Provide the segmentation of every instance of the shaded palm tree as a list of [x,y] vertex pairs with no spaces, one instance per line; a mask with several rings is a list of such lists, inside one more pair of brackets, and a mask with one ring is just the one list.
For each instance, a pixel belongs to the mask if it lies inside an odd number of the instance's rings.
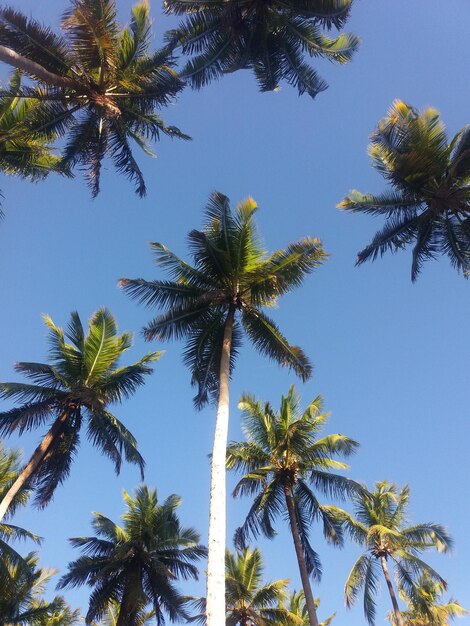
[[38,555],[30,552],[24,559],[25,567],[7,558],[3,559],[0,571],[0,623],[5,626],[42,626],[57,608],[56,601],[50,603],[43,600],[42,596],[47,582],[56,571],[38,568]]
[[449,143],[439,112],[431,107],[420,112],[400,100],[396,100],[371,137],[369,152],[374,166],[391,185],[391,190],[380,195],[364,194],[353,189],[337,207],[351,211],[383,216],[386,220],[384,228],[376,234],[372,242],[358,254],[357,264],[372,260],[388,251],[395,252],[413,244],[411,278],[415,282],[424,261],[435,258],[441,254],[446,254],[454,267],[467,273],[470,269],[470,126],[465,126]]
[[[310,622],[308,613],[308,609],[305,600],[305,595],[303,591],[298,592],[294,591],[289,597],[288,610],[302,620],[302,626],[309,626]],[[330,626],[336,615],[336,613],[334,613],[325,620],[320,622],[319,626]],[[318,610],[320,603],[319,598],[315,598],[315,609]]]
[[63,597],[58,596],[53,599],[52,606],[49,604],[49,614],[41,618],[36,626],[76,626],[84,623],[80,615],[80,610],[71,608]]
[[245,473],[234,490],[234,496],[247,495],[255,497],[244,524],[236,531],[236,543],[243,546],[249,536],[256,536],[261,532],[270,539],[276,534],[273,524],[275,516],[286,516],[289,521],[311,626],[319,626],[309,576],[319,580],[321,576],[321,565],[318,555],[311,545],[309,537],[309,528],[313,520],[322,521],[324,537],[335,545],[342,545],[341,523],[338,516],[341,511],[335,507],[322,505],[317,498],[318,493],[339,497],[355,494],[361,488],[357,483],[331,471],[337,469],[347,469],[346,464],[333,458],[340,455],[348,456],[356,450],[358,444],[344,435],[335,434],[317,438],[329,415],[322,412],[322,398],[318,397],[301,413],[300,400],[292,385],[287,396],[282,396],[280,411],[276,412],[269,403],[262,404],[251,395],[244,395],[238,405],[243,411],[243,428],[247,442],[231,442],[227,449],[227,467]]
[[[120,605],[119,601],[115,600],[111,600],[99,622],[92,621],[90,626],[117,626],[118,618],[119,620]],[[136,626],[151,626],[154,621],[156,614],[154,610],[146,610],[144,609],[136,612],[135,621]]]
[[374,624],[376,609],[374,597],[378,593],[380,569],[383,573],[392,602],[394,616],[397,626],[404,626],[406,622],[402,616],[388,566],[390,562],[394,571],[398,590],[414,600],[418,598],[418,588],[420,576],[424,575],[446,588],[446,583],[438,573],[420,558],[422,552],[431,549],[445,552],[451,548],[452,542],[446,530],[440,525],[432,523],[419,524],[408,526],[407,511],[409,500],[409,487],[405,486],[398,491],[395,485],[384,481],[376,483],[372,493],[363,492],[354,497],[355,517],[344,514],[344,524],[354,540],[366,549],[357,560],[348,576],[345,587],[345,600],[348,607],[353,605],[362,589],[364,590],[364,613],[369,623]]
[[137,449],[136,440],[121,422],[108,410],[108,406],[131,396],[153,370],[150,363],[158,359],[161,353],[149,353],[131,365],[119,367],[119,359],[131,345],[132,337],[130,333],[118,334],[116,321],[110,312],[102,307],[90,318],[86,335],[78,313],[72,313],[66,332],[56,326],[50,317],[44,315],[44,321],[49,331],[51,364],[22,362],[16,364],[15,369],[26,376],[33,383],[0,382],[0,397],[4,399],[18,399],[24,404],[0,413],[0,435],[9,435],[34,430],[52,421],[49,430],[13,484],[3,496],[0,505],[0,520],[17,495],[26,485],[36,489],[36,503],[42,507],[50,501],[57,486],[65,480],[69,473],[71,464],[80,442],[80,431],[85,417],[87,422],[87,435],[91,442],[113,461],[117,473],[119,473],[123,454],[127,461],[138,465],[142,474],[144,462]]
[[[12,567],[18,572],[18,576],[22,572],[29,571],[30,566],[16,550],[12,547],[11,542],[15,541],[29,539],[39,544],[40,538],[33,533],[22,528],[0,520],[0,572],[3,572],[3,581],[1,584],[5,587],[8,582],[8,573]],[[4,448],[3,444],[0,441],[0,499],[8,491],[16,479],[20,469],[20,455],[18,451]],[[16,495],[12,501],[9,511],[9,516],[13,515],[17,508],[26,504],[29,497],[29,490],[23,487]],[[10,576],[10,584],[14,586],[14,579]]]
[[199,535],[194,529],[181,527],[176,511],[180,504],[180,497],[172,495],[159,505],[156,490],[149,490],[145,485],[138,488],[133,498],[124,491],[124,499],[127,509],[122,517],[123,525],[119,526],[100,513],[95,513],[92,523],[96,536],[70,539],[72,546],[81,549],[83,556],[69,564],[69,571],[60,579],[59,588],[77,587],[86,584],[93,588],[86,617],[86,623],[102,619],[114,602],[119,601],[119,612],[115,626],[141,626],[144,609],[151,603],[158,624],[164,624],[164,613],[168,614],[171,621],[187,618],[185,607],[189,599],[180,595],[174,583],[176,579],[197,579],[198,571],[195,563],[206,555],[206,549],[199,544]]
[[151,244],[158,263],[169,272],[172,280],[121,279],[120,285],[129,294],[144,304],[165,310],[143,329],[147,340],[160,339],[187,338],[185,361],[192,373],[192,383],[199,388],[194,401],[199,408],[211,398],[217,401],[217,415],[211,465],[211,476],[207,584],[207,606],[208,626],[219,626],[225,618],[224,597],[225,566],[226,504],[225,462],[229,412],[229,381],[244,331],[259,352],[292,369],[304,380],[311,375],[310,363],[300,348],[291,346],[275,324],[263,311],[264,306],[273,306],[278,298],[301,284],[305,276],[316,268],[326,257],[318,240],[306,238],[268,256],[260,243],[253,218],[258,206],[250,197],[231,210],[228,197],[214,192],[206,209],[207,221],[203,231],[194,230],[189,233],[189,242],[195,265],[188,264],[159,243]]
[[[443,585],[439,582],[422,575],[417,582],[414,595],[410,596],[401,590],[399,594],[401,598],[409,608],[405,611],[400,612],[407,626],[449,626],[450,621],[457,617],[461,617],[468,613],[456,600],[451,599],[445,604],[440,604],[440,598],[445,590]],[[397,626],[396,618],[393,612],[389,614],[388,618],[393,626]]]
[[324,31],[343,26],[349,16],[352,0],[273,0],[269,2],[254,0],[165,0],[164,5],[168,14],[186,15],[186,19],[175,29],[166,34],[171,47],[181,46],[183,53],[192,57],[182,71],[182,76],[190,81],[195,88],[199,88],[226,73],[242,69],[252,69],[262,92],[278,89],[280,82],[284,80],[296,88],[300,95],[307,92],[312,98],[328,87],[306,60],[310,57],[320,57],[340,63],[348,63],[359,44],[358,36],[343,33],[334,38],[327,36]]
[[[227,549],[225,558],[226,570],[226,626],[302,626],[301,619],[282,604],[287,599],[287,579],[263,583],[263,563],[260,551],[256,549],[245,548],[234,555]],[[201,612],[190,620],[206,625],[206,617],[205,613],[206,603],[205,598],[195,601],[195,605]]]
[[24,135],[67,136],[61,164],[67,167],[79,166],[86,169],[88,182],[95,197],[99,192],[102,161],[106,156],[111,158],[118,172],[124,173],[135,185],[137,193],[142,197],[146,192],[144,178],[132,152],[133,142],[149,154],[148,140],[156,141],[162,133],[172,137],[189,138],[173,126],[166,126],[157,111],[171,102],[176,94],[182,89],[183,83],[172,68],[173,60],[168,50],[150,51],[151,25],[148,0],[141,0],[132,8],[130,24],[123,29],[119,27],[115,0],[70,0],[70,8],[65,12],[62,23],[63,35],[58,35],[38,22],[9,7],[0,8],[0,60],[19,69],[38,84],[31,87],[13,90],[14,94],[39,101],[41,105],[29,113],[30,130]]
[[[0,170],[5,174],[18,176],[35,181],[45,178],[51,171],[65,173],[64,169],[59,167],[59,157],[53,154],[50,146],[46,141],[44,136],[35,136],[28,125],[31,117],[36,112],[39,105],[38,101],[3,95],[0,99]],[[15,71],[10,78],[8,92],[17,93],[21,84],[21,72]]]

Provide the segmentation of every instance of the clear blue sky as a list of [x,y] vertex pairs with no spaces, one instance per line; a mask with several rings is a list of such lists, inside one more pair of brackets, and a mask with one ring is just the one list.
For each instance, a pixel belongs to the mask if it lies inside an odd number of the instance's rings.
[[[193,137],[192,143],[164,140],[157,147],[157,160],[138,154],[150,189],[147,199],[139,200],[126,180],[109,168],[104,174],[101,195],[93,202],[80,174],[72,181],[54,178],[37,185],[2,177],[6,218],[0,226],[0,270],[2,290],[0,380],[18,379],[11,368],[17,360],[46,360],[45,332],[40,315],[47,311],[58,324],[66,324],[70,311],[77,309],[84,321],[102,304],[111,308],[123,330],[137,331],[129,360],[151,349],[167,349],[146,387],[116,412],[136,435],[147,464],[146,481],[158,489],[162,499],[172,492],[182,495],[181,518],[206,536],[209,470],[207,458],[211,445],[215,410],[194,411],[188,371],[181,364],[182,345],[145,345],[138,332],[152,314],[128,299],[115,287],[118,277],[162,277],[152,262],[148,241],[159,241],[184,256],[186,232],[202,225],[202,209],[211,190],[218,189],[235,201],[251,194],[259,203],[258,223],[268,249],[273,250],[305,235],[320,237],[331,257],[298,291],[282,300],[274,316],[291,342],[301,344],[316,366],[313,379],[304,385],[246,347],[241,351],[232,386],[230,439],[241,439],[237,401],[244,390],[276,404],[294,381],[306,403],[321,392],[332,415],[327,432],[342,432],[362,443],[349,475],[368,484],[384,479],[412,486],[411,515],[415,522],[436,521],[446,525],[456,540],[452,556],[429,556],[429,560],[449,582],[450,593],[469,609],[469,488],[467,464],[469,433],[469,283],[453,271],[446,260],[427,263],[416,285],[410,284],[410,255],[404,252],[355,269],[354,257],[381,224],[371,218],[340,213],[335,206],[350,188],[373,192],[383,189],[386,183],[371,169],[366,152],[368,135],[396,97],[419,107],[432,105],[440,109],[451,136],[470,121],[470,84],[467,78],[470,5],[464,0],[418,0],[357,0],[348,29],[363,37],[363,45],[350,66],[317,65],[331,87],[314,101],[284,85],[279,93],[259,94],[251,73],[241,71],[199,92],[186,91],[162,116]],[[67,562],[77,556],[66,543],[67,537],[89,534],[91,511],[97,510],[116,520],[122,511],[121,489],[132,490],[140,478],[135,467],[124,466],[120,477],[115,477],[111,466],[84,439],[70,477],[46,511],[25,510],[16,521],[43,536],[42,564],[64,571]],[[311,534],[324,563],[324,579],[314,593],[322,598],[320,618],[337,611],[336,626],[364,623],[360,602],[350,614],[343,607],[342,587],[359,550],[351,545],[339,552],[325,545],[318,527]],[[290,577],[293,587],[301,587],[290,538],[280,520],[280,536],[271,542],[261,541],[268,579]],[[20,0],[15,6],[53,25],[68,2]],[[248,502],[229,502],[228,538],[243,520]],[[153,0],[152,10],[158,35],[172,23]],[[86,609],[88,591],[84,589],[66,594],[72,604]],[[9,440],[30,454],[40,435]],[[383,592],[377,623],[382,623],[390,602]],[[188,593],[203,594],[203,582],[185,587]],[[118,0],[123,21],[132,2]],[[470,615],[458,623],[470,625]]]

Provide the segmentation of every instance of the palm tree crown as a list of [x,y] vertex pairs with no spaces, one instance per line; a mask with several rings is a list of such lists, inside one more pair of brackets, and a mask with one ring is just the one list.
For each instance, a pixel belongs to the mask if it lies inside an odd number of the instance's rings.
[[69,540],[73,546],[82,550],[83,556],[69,564],[69,570],[59,582],[59,588],[74,587],[87,584],[93,588],[86,617],[88,624],[103,617],[111,604],[117,600],[120,604],[116,626],[137,626],[142,623],[143,609],[152,603],[157,624],[164,624],[164,612],[173,620],[187,618],[185,607],[188,599],[179,594],[174,582],[178,578],[186,579],[198,577],[198,571],[195,563],[206,555],[206,549],[199,544],[199,535],[194,529],[181,527],[176,511],[180,504],[180,498],[172,494],[162,504],[158,504],[157,493],[143,485],[137,489],[133,498],[124,491],[127,512],[122,516],[123,524],[119,526],[103,515],[95,512],[92,526],[97,536],[76,538]]
[[276,90],[283,79],[296,88],[300,95],[306,92],[313,98],[328,86],[307,62],[307,57],[321,57],[341,63],[349,62],[360,41],[355,35],[341,34],[335,38],[328,37],[322,30],[342,27],[349,16],[352,0],[272,0],[268,2],[251,0],[165,0],[166,12],[186,16],[185,21],[177,28],[167,34],[170,46],[181,46],[183,53],[193,56],[183,70],[182,76],[188,79],[194,87],[198,88],[226,73],[242,69],[252,69],[262,92]]
[[[309,626],[310,622],[306,603],[305,599],[305,595],[303,591],[295,591],[289,596],[288,608],[290,612],[301,619],[301,626]],[[330,626],[336,616],[336,612],[325,620],[320,622],[319,626]],[[315,608],[318,609],[320,605],[320,601],[319,598],[315,598]]]
[[386,220],[385,227],[376,234],[372,242],[358,254],[357,261],[358,265],[369,259],[374,260],[387,251],[398,251],[414,243],[411,274],[413,282],[417,277],[424,261],[435,257],[439,254],[446,254],[454,267],[467,273],[470,269],[470,169],[469,165],[470,127],[466,126],[449,143],[438,111],[432,107],[420,112],[401,101],[396,100],[371,137],[369,151],[374,166],[390,183],[394,190],[380,195],[364,194],[354,190],[337,206],[350,211],[385,216]]
[[278,298],[301,284],[304,277],[322,263],[326,256],[318,240],[307,237],[268,256],[260,244],[253,218],[258,206],[250,197],[231,211],[228,198],[216,191],[211,197],[206,210],[207,221],[203,231],[191,230],[188,238],[194,261],[193,267],[182,260],[160,243],[151,244],[157,263],[168,271],[173,281],[134,279],[120,279],[120,285],[128,294],[150,307],[159,307],[167,310],[150,322],[143,331],[147,340],[187,339],[185,361],[192,371],[192,383],[199,388],[194,402],[200,407],[211,397],[216,400],[219,389],[219,372],[224,330],[228,316],[240,315],[234,318],[230,367],[232,371],[243,330],[259,351],[280,363],[291,368],[304,380],[310,376],[311,366],[300,348],[290,345],[274,323],[263,311],[264,307],[275,305]]
[[[227,550],[225,559],[226,571],[226,626],[297,626],[302,626],[300,619],[283,605],[287,597],[287,579],[263,583],[263,562],[261,552],[257,549],[246,548],[238,551],[234,554]],[[203,612],[191,619],[202,624],[206,623],[205,616]],[[200,610],[205,608],[205,599],[200,599],[195,604]]]
[[[407,626],[449,626],[450,621],[457,617],[461,617],[468,613],[456,600],[451,599],[445,604],[438,603],[445,589],[442,583],[421,575],[416,584],[415,591],[412,598],[401,589],[400,595],[401,599],[407,604],[408,609],[401,612]],[[397,626],[396,620],[394,614],[390,613],[388,617],[393,626]]]
[[[59,166],[59,157],[53,154],[50,147],[43,136],[33,136],[28,125],[29,120],[37,110],[39,105],[38,101],[10,96],[0,95],[0,169],[3,173],[28,178],[35,181],[44,178],[52,171],[64,173]],[[8,91],[16,94],[20,88],[21,74],[16,70],[12,75],[9,82]]]
[[399,592],[403,592],[413,599],[418,598],[417,581],[421,575],[425,575],[430,579],[446,587],[446,583],[437,572],[419,558],[422,552],[433,548],[445,552],[452,547],[452,542],[446,530],[439,524],[427,523],[408,526],[407,511],[410,496],[409,487],[405,486],[398,491],[395,485],[383,481],[377,482],[371,494],[365,491],[354,497],[355,517],[347,515],[344,519],[345,526],[355,541],[364,547],[365,551],[355,563],[346,581],[345,592],[346,605],[351,608],[363,588],[364,590],[364,612],[369,623],[373,625],[376,612],[374,596],[378,592],[380,566],[386,580],[394,609],[395,620],[399,626],[405,623],[399,609],[392,583],[388,571],[388,562],[392,563]]
[[131,365],[119,367],[121,355],[131,347],[132,335],[128,333],[118,334],[117,324],[111,313],[105,309],[100,309],[91,317],[86,335],[78,313],[72,313],[66,332],[56,326],[50,317],[45,316],[44,320],[49,332],[51,364],[22,362],[16,364],[15,369],[26,376],[32,383],[0,383],[0,398],[17,399],[24,403],[20,406],[0,413],[0,435],[8,435],[37,429],[52,419],[52,426],[17,481],[3,499],[1,507],[8,507],[14,488],[26,484],[34,485],[36,492],[36,503],[43,507],[49,502],[57,486],[67,477],[75,453],[78,447],[82,421],[86,418],[88,439],[113,461],[117,473],[119,474],[123,453],[127,461],[137,464],[143,472],[144,461],[137,450],[135,438],[118,419],[108,411],[108,406],[131,396],[153,370],[150,364],[159,358],[160,352],[149,353]]
[[[39,543],[41,539],[33,533],[22,528],[0,520],[0,569],[5,575],[11,567],[20,575],[29,570],[30,566],[12,546],[11,541],[27,539]],[[20,454],[15,450],[5,448],[0,441],[0,500],[6,494],[16,479],[20,469]],[[16,493],[8,512],[10,517],[20,507],[25,505],[29,497],[29,489],[23,488]],[[9,578],[12,586],[14,586],[14,578],[7,576],[3,580],[6,585]]]
[[194,401],[199,408],[211,397],[217,400],[217,413],[211,467],[207,584],[207,626],[219,626],[225,618],[225,568],[224,563],[226,539],[225,509],[226,505],[225,462],[229,416],[229,382],[243,329],[259,352],[294,370],[303,380],[311,375],[310,363],[300,348],[290,345],[274,323],[262,310],[264,306],[273,306],[279,297],[301,284],[305,276],[321,263],[326,256],[317,240],[306,238],[268,256],[260,244],[253,218],[258,205],[250,198],[241,203],[232,211],[227,197],[219,193],[213,193],[207,208],[207,223],[202,231],[192,230],[188,236],[194,259],[194,266],[183,261],[159,243],[152,244],[158,262],[170,273],[172,280],[148,282],[142,279],[121,279],[121,286],[132,296],[150,306],[161,307],[165,311],[148,324],[144,331],[147,339],[187,338],[185,360],[192,373],[192,383],[199,388]]
[[320,504],[316,492],[333,496],[342,497],[356,493],[361,487],[353,481],[331,471],[337,469],[344,469],[349,466],[333,457],[340,455],[348,456],[354,452],[358,444],[344,435],[335,434],[317,438],[329,415],[322,412],[322,398],[318,397],[301,413],[300,408],[300,399],[292,386],[288,395],[282,397],[280,411],[276,412],[268,402],[263,404],[250,395],[243,396],[238,406],[243,410],[243,428],[247,441],[232,443],[227,447],[227,467],[245,473],[234,490],[234,495],[249,495],[255,498],[244,523],[236,534],[237,543],[244,544],[250,535],[256,535],[260,532],[270,538],[275,535],[274,518],[287,513],[295,546],[305,594],[310,602],[309,613],[313,623],[318,625],[308,575],[320,580],[321,566],[319,558],[309,541],[309,526],[314,519],[323,522],[323,532],[326,539],[337,545],[342,545],[341,523],[338,518],[339,508]]
[[50,29],[10,7],[0,8],[0,59],[20,69],[37,82],[38,86],[16,90],[18,95],[39,100],[42,104],[29,118],[31,129],[38,134],[56,133],[67,136],[62,163],[68,167],[79,166],[86,168],[88,181],[94,197],[99,191],[102,160],[107,156],[112,159],[117,170],[124,173],[135,184],[137,193],[142,196],[147,192],[142,173],[133,155],[131,145],[133,141],[148,153],[147,140],[157,140],[162,133],[175,137],[187,138],[176,127],[166,126],[156,111],[169,103],[184,85],[172,68],[173,60],[168,50],[150,52],[151,26],[148,0],[141,0],[132,8],[130,24],[121,30],[118,22],[115,0],[70,0],[70,8],[65,13],[62,23],[63,35],[57,35]]
[[47,582],[55,572],[55,570],[47,570],[38,568],[38,554],[30,553],[25,556],[22,565],[7,558],[3,561],[0,571],[0,624],[7,626],[49,626],[50,618],[63,606],[64,602],[62,598],[58,597],[52,602],[46,602],[43,598],[43,593]]

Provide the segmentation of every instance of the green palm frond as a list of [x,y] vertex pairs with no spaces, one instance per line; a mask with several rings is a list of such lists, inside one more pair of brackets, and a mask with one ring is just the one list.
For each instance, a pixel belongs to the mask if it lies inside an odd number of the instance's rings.
[[[287,626],[303,626],[303,622],[297,615],[284,605],[287,595],[287,588],[288,580],[278,580],[263,584],[263,561],[261,553],[258,549],[245,548],[238,550],[235,554],[227,550],[225,559],[226,569],[226,626],[241,626],[247,623],[258,624],[262,626],[276,626],[280,624]],[[206,598],[200,598],[192,600],[192,606],[197,613],[189,621],[205,624]]]
[[417,599],[417,581],[424,575],[444,586],[445,582],[440,575],[419,557],[422,552],[433,548],[443,552],[451,548],[453,542],[446,530],[440,525],[431,523],[408,526],[407,513],[410,492],[408,486],[398,489],[396,485],[383,481],[377,483],[369,494],[365,489],[354,495],[355,517],[343,512],[343,528],[349,533],[353,540],[364,547],[365,551],[351,571],[346,584],[345,593],[347,606],[352,606],[362,588],[364,591],[364,611],[370,624],[374,624],[375,608],[374,598],[379,590],[377,571],[382,567],[384,575],[388,577],[387,562],[393,567],[399,594],[404,594],[413,599]]
[[[141,0],[132,8],[130,24],[123,29],[119,25],[115,0],[71,0],[70,8],[66,11],[61,25],[64,36],[57,36],[50,29],[10,8],[0,9],[0,43],[15,53],[21,70],[36,83],[32,87],[11,89],[8,95],[25,96],[21,106],[29,108],[24,128],[20,134],[25,148],[29,143],[31,156],[27,161],[27,151],[13,145],[9,146],[11,164],[0,156],[0,166],[11,173],[42,177],[52,168],[67,174],[76,166],[83,168],[93,196],[99,194],[102,162],[109,157],[119,172],[127,176],[135,185],[137,193],[142,196],[146,193],[145,181],[132,149],[135,143],[148,154],[152,154],[146,140],[158,141],[161,134],[184,139],[190,138],[174,126],[167,126],[157,111],[171,103],[184,84],[173,68],[175,61],[169,49],[150,51],[151,25],[148,2]],[[53,156],[45,140],[66,137],[63,160]],[[24,162],[20,170],[20,156]]]
[[321,504],[316,496],[318,492],[338,497],[354,494],[363,490],[362,486],[340,475],[330,472],[335,469],[348,467],[332,457],[353,453],[357,447],[357,443],[342,435],[331,435],[317,439],[329,415],[324,413],[321,395],[317,397],[302,411],[300,398],[292,385],[287,396],[282,397],[280,411],[275,411],[269,403],[263,403],[247,393],[242,398],[239,405],[243,412],[242,426],[247,442],[231,442],[227,449],[227,467],[244,473],[233,494],[255,497],[243,524],[236,532],[235,540],[236,546],[246,546],[248,539],[261,533],[270,538],[275,535],[275,519],[281,515],[288,518],[294,539],[298,535],[306,570],[312,578],[321,579],[321,562],[310,541],[310,527],[315,520],[323,523],[323,532],[326,539],[337,546],[342,546],[344,518],[348,514],[336,507]]
[[119,284],[129,295],[147,306],[160,308],[160,313],[143,329],[146,339],[187,339],[185,361],[191,370],[193,383],[199,387],[194,403],[200,408],[208,399],[217,397],[220,359],[223,331],[229,312],[233,306],[236,314],[232,340],[231,369],[241,342],[241,322],[244,330],[257,349],[282,365],[292,368],[304,380],[312,373],[310,363],[300,348],[291,345],[273,322],[262,312],[262,307],[274,304],[278,297],[300,285],[305,277],[322,263],[326,256],[318,240],[307,238],[269,256],[261,245],[254,221],[257,205],[251,197],[231,209],[228,197],[216,192],[211,196],[206,209],[207,220],[203,230],[192,230],[189,236],[189,244],[194,261],[193,266],[178,257],[161,244],[152,243],[157,263],[170,273],[171,281],[146,281],[142,279],[121,279]]
[[349,193],[343,201],[338,204],[338,208],[375,215],[384,215],[386,219],[384,228],[377,232],[372,242],[358,254],[357,263],[375,259],[388,251],[395,252],[413,244],[411,278],[415,281],[425,261],[436,258],[443,253],[447,255],[455,268],[467,275],[470,267],[470,229],[464,225],[469,215],[470,203],[469,185],[470,175],[468,152],[469,132],[467,126],[449,142],[439,112],[431,107],[420,112],[400,100],[396,100],[371,137],[369,152],[374,166],[391,185],[391,190],[380,195],[363,194],[355,190]]
[[99,537],[80,537],[71,540],[72,545],[82,551],[83,555],[69,565],[69,571],[59,580],[59,588],[70,588],[86,584],[92,587],[87,618],[88,622],[104,618],[110,603],[116,608],[118,620],[125,620],[126,626],[144,626],[144,611],[151,604],[157,623],[162,623],[165,613],[173,620],[187,618],[186,606],[188,599],[182,596],[172,582],[176,579],[196,579],[198,574],[196,563],[207,554],[205,548],[199,544],[199,535],[194,529],[181,527],[177,514],[180,498],[174,495],[159,504],[156,492],[142,484],[132,496],[124,492],[126,511],[122,517],[123,523],[121,528],[102,514],[94,514],[93,529]]
[[360,43],[358,37],[342,33],[337,38],[330,38],[323,33],[322,29],[342,28],[349,15],[351,1],[279,0],[265,6],[249,0],[242,3],[224,2],[220,0],[167,0],[164,4],[166,13],[186,16],[179,26],[167,33],[167,44],[174,49],[181,46],[182,53],[190,57],[181,74],[194,88],[198,89],[228,73],[243,69],[252,69],[261,91],[276,90],[283,79],[297,89],[300,95],[307,92],[312,98],[328,87],[306,60],[314,56],[346,64],[352,57]]
[[49,344],[50,364],[22,362],[16,365],[16,370],[24,374],[36,384],[20,383],[0,383],[0,396],[6,399],[17,399],[23,404],[0,414],[0,433],[9,435],[16,431],[21,434],[52,422],[50,433],[53,437],[34,470],[31,484],[36,490],[36,503],[44,507],[51,498],[57,486],[68,476],[73,458],[79,446],[79,434],[83,420],[87,421],[87,435],[91,442],[113,461],[116,471],[120,470],[123,455],[128,462],[138,465],[143,472],[144,461],[137,450],[137,442],[127,428],[106,409],[108,405],[129,398],[153,371],[152,364],[161,356],[161,352],[149,353],[131,365],[119,366],[120,357],[131,347],[132,337],[130,333],[119,334],[115,319],[109,311],[103,308],[98,310],[89,320],[86,332],[77,313],[73,313],[66,331],[56,325],[50,317],[45,316],[44,320],[49,332]]

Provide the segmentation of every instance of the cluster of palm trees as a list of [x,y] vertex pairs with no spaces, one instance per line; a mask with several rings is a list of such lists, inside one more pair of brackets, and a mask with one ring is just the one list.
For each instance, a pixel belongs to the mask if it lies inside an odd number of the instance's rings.
[[[318,396],[301,412],[300,400],[293,386],[282,400],[279,412],[249,394],[240,399],[246,442],[227,443],[229,408],[229,383],[244,333],[259,351],[306,379],[312,368],[302,349],[291,345],[263,309],[297,286],[326,259],[319,241],[306,238],[268,255],[261,244],[254,220],[257,204],[250,198],[231,208],[228,197],[215,192],[207,205],[205,228],[188,233],[193,265],[181,259],[160,243],[151,244],[158,264],[170,274],[171,280],[120,279],[121,288],[141,303],[161,311],[143,330],[148,340],[186,339],[185,361],[197,390],[194,403],[200,408],[212,397],[217,403],[216,429],[211,464],[211,490],[206,597],[195,604],[201,615],[191,617],[190,599],[180,596],[172,580],[198,577],[196,562],[207,554],[195,530],[181,528],[175,512],[180,500],[174,495],[159,506],[156,494],[143,485],[134,496],[124,495],[127,507],[122,528],[100,513],[92,521],[97,537],[81,537],[70,540],[82,553],[59,582],[60,589],[86,584],[92,588],[86,623],[101,620],[114,604],[118,626],[135,626],[150,603],[158,624],[166,614],[171,619],[203,619],[211,625],[225,618],[230,625],[300,623],[285,604],[285,580],[258,587],[261,579],[261,556],[247,544],[260,533],[273,538],[275,517],[284,516],[289,522],[302,583],[303,597],[292,603],[302,605],[303,619],[311,626],[319,626],[310,580],[321,579],[321,560],[310,539],[311,524],[320,521],[326,541],[341,547],[346,533],[367,549],[353,567],[346,583],[346,602],[351,606],[363,586],[365,617],[373,624],[375,615],[374,594],[378,588],[378,567],[382,570],[392,600],[393,618],[399,626],[404,624],[387,563],[390,558],[397,570],[397,592],[415,600],[422,585],[436,584],[445,589],[445,581],[419,557],[422,551],[432,548],[446,552],[452,545],[446,530],[438,524],[406,525],[409,490],[378,482],[370,494],[364,486],[338,472],[349,468],[341,459],[355,453],[358,443],[341,434],[319,436],[328,417]],[[119,334],[115,320],[107,309],[100,309],[90,318],[86,332],[77,313],[72,314],[65,332],[45,315],[50,351],[50,363],[17,363],[15,367],[29,382],[0,382],[0,396],[21,403],[0,414],[0,432],[3,436],[48,426],[49,430],[24,467],[5,481],[0,508],[1,516],[12,512],[18,499],[33,490],[37,506],[48,505],[58,485],[68,477],[84,419],[90,441],[112,460],[118,473],[123,459],[145,468],[134,437],[109,410],[109,405],[122,402],[142,385],[161,353],[151,352],[129,366],[118,362],[133,340],[129,333]],[[226,552],[225,537],[225,467],[243,473],[233,495],[254,497],[246,519],[235,535],[236,556]],[[353,499],[355,515],[318,499],[324,496],[338,500]]]
[[[303,412],[294,387],[282,398],[279,412],[248,394],[241,399],[246,441],[227,443],[230,382],[244,337],[261,353],[306,381],[313,368],[303,349],[290,343],[266,311],[327,260],[320,240],[306,237],[270,254],[262,244],[255,225],[256,203],[251,197],[232,207],[227,196],[215,191],[207,202],[204,227],[187,235],[192,262],[181,259],[160,242],[151,245],[158,266],[167,273],[166,279],[120,278],[119,285],[126,294],[157,312],[143,330],[147,341],[185,339],[184,361],[190,371],[197,409],[212,401],[217,407],[211,469],[208,551],[193,528],[182,528],[176,512],[180,499],[174,495],[159,504],[156,493],[143,484],[132,496],[124,494],[126,509],[121,527],[100,513],[92,521],[95,536],[70,540],[82,553],[58,582],[61,590],[86,584],[92,589],[85,622],[131,626],[179,620],[247,626],[320,625],[310,580],[320,581],[322,570],[319,555],[311,540],[311,524],[320,521],[326,541],[341,547],[347,536],[365,548],[345,582],[345,601],[350,607],[363,589],[365,617],[374,624],[375,598],[382,574],[392,602],[391,624],[442,626],[465,610],[456,602],[437,603],[447,584],[420,556],[429,548],[445,552],[453,545],[446,529],[435,523],[408,525],[409,490],[381,481],[371,489],[339,473],[349,467],[342,460],[355,452],[358,443],[341,434],[319,436],[327,419],[319,396]],[[327,87],[307,61],[318,55],[341,63],[348,62],[360,43],[355,35],[327,36],[324,31],[345,26],[353,0],[166,0],[165,12],[183,16],[181,24],[166,34],[164,48],[152,52],[150,9],[147,0],[136,2],[128,27],[119,27],[115,0],[72,0],[62,19],[60,35],[13,8],[0,8],[0,60],[15,68],[8,87],[0,92],[0,167],[4,173],[39,179],[54,171],[70,177],[77,167],[84,169],[93,197],[99,193],[101,169],[105,158],[133,182],[140,197],[147,193],[144,178],[132,151],[133,141],[147,153],[161,134],[188,139],[178,128],[166,125],[159,113],[188,84],[197,89],[227,73],[242,69],[252,70],[262,91],[275,90],[283,80],[313,97]],[[45,315],[50,349],[50,363],[18,362],[15,367],[29,382],[0,382],[0,398],[18,404],[0,413],[0,436],[49,429],[25,465],[20,468],[15,453],[3,451],[0,466],[0,617],[5,624],[68,625],[80,619],[60,595],[46,603],[41,593],[51,573],[40,569],[35,553],[22,558],[11,545],[10,539],[40,539],[8,521],[33,493],[35,506],[45,507],[70,473],[83,425],[90,442],[112,461],[118,474],[123,459],[145,469],[133,434],[108,408],[130,397],[144,383],[160,353],[152,351],[128,366],[119,362],[132,343],[131,333],[119,334],[114,316],[103,307],[90,318],[87,330],[74,312],[65,331]],[[370,154],[376,167],[390,183],[394,191],[376,196],[352,191],[338,206],[347,210],[385,215],[386,226],[358,256],[359,263],[413,243],[412,281],[417,277],[424,261],[444,252],[459,271],[470,272],[470,185],[469,132],[466,127],[449,143],[438,112],[430,108],[421,113],[397,100],[371,137]],[[261,534],[273,538],[276,517],[288,520],[303,589],[288,598],[286,580],[263,583],[261,554],[247,543]],[[234,539],[236,554],[226,551],[226,468],[242,474],[233,495],[253,497],[253,502]],[[176,586],[179,579],[197,579],[199,562],[207,555],[207,597],[198,599],[183,596]],[[353,514],[320,498],[353,502]],[[176,53],[191,57],[178,72]],[[63,153],[55,156],[52,146],[60,139]],[[399,598],[409,607],[401,611]]]

